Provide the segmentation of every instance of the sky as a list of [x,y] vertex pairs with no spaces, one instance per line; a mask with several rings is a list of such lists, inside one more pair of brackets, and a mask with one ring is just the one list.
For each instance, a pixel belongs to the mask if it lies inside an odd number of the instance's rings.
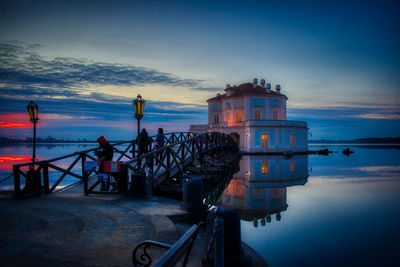
[[190,124],[207,124],[207,100],[222,92],[226,84],[237,85],[251,81],[255,78],[282,85],[282,93],[288,96],[287,119],[307,121],[311,139],[330,139],[334,140],[373,137],[400,136],[400,22],[400,2],[395,1],[152,1],[40,1],[0,0],[0,137],[31,137],[33,125],[29,122],[26,107],[31,99],[39,105],[38,136],[74,139],[95,139],[102,134],[111,140],[135,139],[137,130],[131,101],[139,94],[147,101],[141,125],[154,134],[157,128],[163,127],[166,132],[187,131]]

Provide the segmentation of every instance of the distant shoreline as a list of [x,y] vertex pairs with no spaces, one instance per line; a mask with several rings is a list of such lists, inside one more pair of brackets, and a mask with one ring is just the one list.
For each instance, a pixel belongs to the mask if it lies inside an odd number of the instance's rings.
[[[400,144],[400,137],[387,137],[385,138],[365,138],[349,140],[327,140],[323,139],[319,140],[308,140],[308,144],[317,144],[322,145],[333,144],[364,145],[372,144],[391,145],[396,145]],[[88,140],[84,139],[82,140],[73,140],[57,139],[50,137],[44,139],[39,137],[36,142],[38,145],[41,144],[97,144],[97,140]],[[0,145],[8,145],[12,144],[25,145],[29,145],[34,141],[30,138],[23,139],[19,139],[4,137],[0,137]],[[128,140],[116,140],[114,141],[110,141],[110,143],[128,142]]]
[[365,145],[370,144],[375,144],[380,145],[378,144],[385,145],[383,144],[392,145],[400,144],[400,137],[392,138],[393,137],[388,137],[386,138],[367,138],[348,140],[327,140],[321,139],[323,140],[309,140],[308,143],[311,144],[319,144],[323,145],[328,144],[353,144],[351,145],[357,144],[361,145],[361,144]]

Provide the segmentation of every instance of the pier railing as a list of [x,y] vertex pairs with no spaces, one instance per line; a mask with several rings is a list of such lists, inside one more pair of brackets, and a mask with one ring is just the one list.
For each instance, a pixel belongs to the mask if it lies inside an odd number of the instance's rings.
[[[14,192],[16,199],[23,196],[37,193],[36,191],[43,191],[46,193],[51,193],[55,191],[62,181],[68,178],[73,178],[85,185],[85,193],[88,194],[89,192],[88,184],[90,179],[95,173],[85,171],[85,161],[97,161],[97,157],[95,153],[100,148],[93,148],[87,150],[79,151],[52,159],[13,165],[14,187]],[[129,161],[133,159],[137,156],[138,147],[135,140],[131,140],[122,142],[111,144],[113,148],[115,161]],[[193,137],[195,134],[188,132],[181,132],[177,133],[171,133],[165,134],[165,143],[167,146],[178,142],[183,142]],[[36,176],[39,180],[40,190],[28,190],[21,189],[21,177],[25,179],[26,183]],[[155,136],[149,137],[152,141],[149,145],[149,151],[154,150],[154,144]]]
[[[121,181],[127,185],[132,174],[136,173],[140,170],[144,171],[146,176],[151,178],[153,188],[157,186],[167,179],[179,173],[184,177],[184,168],[200,157],[205,152],[218,148],[224,147],[228,150],[234,150],[237,152],[238,147],[234,140],[228,135],[220,133],[206,133],[204,134],[198,134],[184,140],[172,143],[160,149],[152,151],[128,161],[121,163]],[[126,186],[123,190],[127,190]]]
[[[137,153],[137,144],[134,140],[112,144],[114,151],[114,159],[120,162],[120,171],[118,175],[119,182],[118,191],[122,193],[128,192],[128,187],[133,173],[146,172],[146,176],[152,178],[153,187],[157,186],[166,179],[171,177],[179,172],[184,174],[184,167],[192,162],[203,153],[218,147],[225,147],[229,149],[236,149],[237,145],[230,136],[219,133],[215,133],[197,134],[189,132],[182,132],[178,133],[171,133],[165,134],[165,147],[154,151],[154,142],[150,142],[149,147],[150,152],[139,156]],[[76,183],[83,184],[85,194],[96,193],[95,188],[99,183],[94,172],[85,170],[85,161],[98,161],[95,152],[100,148],[92,148],[52,159],[15,165],[13,166],[14,186],[14,193],[16,198],[20,198],[27,195],[35,194],[39,192],[51,193],[58,189],[61,182],[68,177],[74,179]],[[35,179],[38,184],[35,191],[35,186],[25,186],[21,191],[21,177],[25,178],[26,183]],[[155,140],[155,136],[151,136],[150,139]]]

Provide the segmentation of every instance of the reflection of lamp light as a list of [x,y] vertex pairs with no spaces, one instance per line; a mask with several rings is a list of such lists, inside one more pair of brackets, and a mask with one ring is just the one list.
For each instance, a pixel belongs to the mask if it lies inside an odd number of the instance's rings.
[[250,176],[250,172],[248,171],[246,171],[246,176]]
[[250,136],[250,133],[248,132],[245,133],[247,134],[245,135]]

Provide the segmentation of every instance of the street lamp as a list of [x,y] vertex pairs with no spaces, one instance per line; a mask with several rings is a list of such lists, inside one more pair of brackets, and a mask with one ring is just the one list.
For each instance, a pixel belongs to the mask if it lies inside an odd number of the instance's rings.
[[35,162],[35,158],[36,140],[36,124],[39,119],[38,116],[38,105],[32,101],[30,101],[27,107],[27,109],[29,113],[30,120],[33,124],[33,154],[32,161],[33,163]]
[[[136,99],[132,101],[133,103],[134,110],[137,121],[138,139],[140,143],[140,121],[143,117],[143,112],[145,104],[145,101],[139,94]],[[140,154],[140,149],[139,152]]]

